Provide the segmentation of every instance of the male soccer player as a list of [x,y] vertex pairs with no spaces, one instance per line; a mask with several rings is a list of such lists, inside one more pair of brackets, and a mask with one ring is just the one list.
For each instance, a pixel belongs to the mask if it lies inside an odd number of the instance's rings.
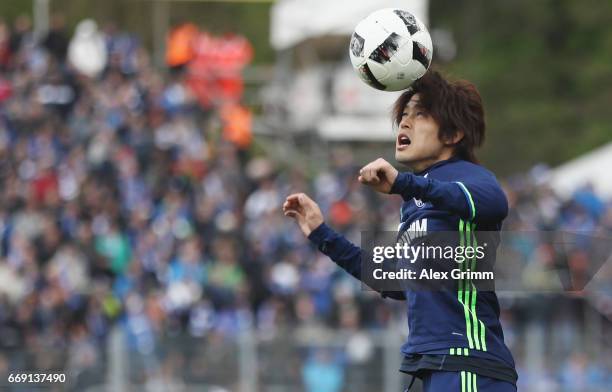
[[[403,199],[400,217],[399,237],[416,228],[430,232],[459,231],[462,239],[478,231],[498,232],[507,213],[507,200],[494,175],[478,164],[473,151],[483,143],[485,132],[484,111],[480,95],[474,85],[465,81],[451,82],[431,69],[396,101],[393,112],[398,131],[395,147],[395,159],[413,172],[399,172],[381,157],[360,169],[358,181],[382,193],[400,195]],[[397,292],[382,292],[383,296],[407,300],[409,335],[401,350],[404,356],[401,371],[422,379],[425,391],[498,392],[516,391],[517,376],[512,356],[505,344],[499,318],[499,305],[495,292],[479,290],[468,280],[460,280],[454,289],[418,290],[410,288]],[[362,280],[361,249],[327,226],[318,205],[304,193],[289,195],[283,206],[284,214],[295,219],[301,230],[320,250],[352,275]]]

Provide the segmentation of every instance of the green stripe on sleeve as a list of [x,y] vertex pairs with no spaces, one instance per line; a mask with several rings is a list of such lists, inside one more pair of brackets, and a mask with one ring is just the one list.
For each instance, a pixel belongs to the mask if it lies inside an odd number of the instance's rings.
[[[475,348],[480,351],[481,345],[478,332],[479,322],[476,311],[477,290],[475,285],[469,280],[469,286],[471,290],[471,298],[470,311],[472,319],[473,333],[474,338],[475,342]],[[469,242],[473,242],[472,246],[475,248],[477,246],[474,228],[475,224],[468,224]],[[474,256],[470,261],[470,269],[475,272],[476,269],[476,259]]]
[[[466,278],[463,283],[464,299],[464,310],[466,321],[466,329],[468,341],[468,345],[470,349],[474,349],[474,343],[473,338],[477,338],[476,336],[472,337],[472,326],[471,301],[470,281]],[[466,246],[471,246],[471,231],[470,224],[467,222],[465,226],[466,230]],[[468,266],[466,260],[463,263],[463,271],[467,270]]]
[[[477,288],[472,284],[474,293],[472,299],[472,309],[474,320],[474,331],[477,342],[479,339],[480,346],[483,351],[487,351],[486,344],[486,331],[484,325],[482,321],[478,319],[476,311],[476,306]],[[476,227],[476,223],[473,223],[472,230],[474,242],[474,249],[478,246],[475,227]],[[477,271],[477,264],[475,256],[472,262],[472,271]],[[480,336],[478,336],[478,327],[480,327]]]
[[[464,227],[464,221],[460,219],[459,222],[460,245],[460,247],[463,247],[465,242]],[[462,279],[458,281],[458,301],[463,304],[463,281]],[[463,269],[463,265],[464,263],[461,264],[461,269]]]
[[465,185],[461,182],[457,182],[457,183],[462,189],[468,199],[471,211],[471,218],[469,219],[473,220],[474,219],[476,214],[475,205],[472,197],[471,194]]
[[486,333],[484,324],[480,319],[479,322],[481,327],[480,330],[481,335],[480,340],[481,338],[482,349],[483,351],[487,351],[486,340]]
[[[470,311],[468,306],[469,302],[469,293],[466,289],[464,279],[460,279],[458,283],[458,301],[463,305],[464,311],[464,316],[466,324],[466,334],[468,342],[469,347],[472,348],[474,347],[471,333],[472,331],[470,320]],[[460,245],[462,248],[465,244],[465,228],[469,226],[460,218],[459,225],[460,241]],[[466,262],[464,261],[461,265],[461,270],[464,271],[466,267]]]
[[472,392],[472,381],[471,383],[472,378],[472,374],[471,372],[467,372],[467,378],[466,382],[467,386],[467,392]]
[[[476,308],[478,291],[476,286],[469,278],[458,280],[458,301],[463,307],[466,326],[466,333],[469,349],[474,349],[487,351],[486,340],[486,330],[483,322],[478,318]],[[461,219],[459,221],[460,247],[470,246],[477,247],[476,228],[476,223],[470,222],[466,222]],[[477,271],[477,261],[474,254],[474,257],[461,263],[461,271],[464,272],[468,270]],[[457,348],[455,352],[457,356],[462,354],[461,348]],[[467,356],[469,351],[464,347],[463,355]]]

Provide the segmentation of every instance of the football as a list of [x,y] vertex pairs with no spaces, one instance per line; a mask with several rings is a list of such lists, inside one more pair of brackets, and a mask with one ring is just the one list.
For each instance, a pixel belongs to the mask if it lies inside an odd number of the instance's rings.
[[425,25],[410,12],[395,8],[386,8],[374,12],[358,23],[351,37],[349,52],[351,62],[360,79],[373,88],[386,91],[397,91],[406,89],[426,72],[432,62],[433,48],[431,37]]

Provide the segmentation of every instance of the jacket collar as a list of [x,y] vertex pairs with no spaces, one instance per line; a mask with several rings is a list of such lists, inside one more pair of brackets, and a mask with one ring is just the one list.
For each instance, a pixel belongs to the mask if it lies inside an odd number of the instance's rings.
[[450,163],[455,162],[460,160],[460,158],[455,157],[451,157],[451,158],[444,160],[439,161],[433,164],[427,168],[421,171],[413,173],[416,175],[421,176],[422,176],[427,173],[434,169],[445,165]]

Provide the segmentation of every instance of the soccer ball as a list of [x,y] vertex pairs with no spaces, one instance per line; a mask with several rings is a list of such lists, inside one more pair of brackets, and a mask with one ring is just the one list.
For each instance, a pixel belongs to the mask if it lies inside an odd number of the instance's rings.
[[356,27],[351,39],[349,51],[351,62],[360,79],[372,87],[383,91],[399,91],[407,88],[416,80],[425,74],[432,61],[433,47],[431,37],[425,25],[413,15],[405,10],[393,8],[386,8],[374,12],[361,21]]

